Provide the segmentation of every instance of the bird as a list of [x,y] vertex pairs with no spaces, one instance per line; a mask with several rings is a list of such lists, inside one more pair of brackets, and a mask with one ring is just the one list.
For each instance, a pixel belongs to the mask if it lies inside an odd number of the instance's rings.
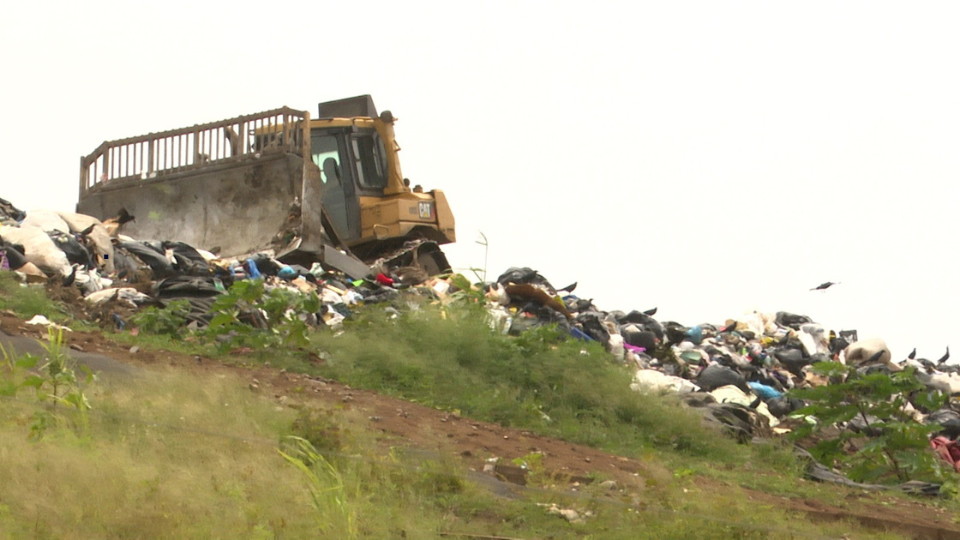
[[825,290],[830,287],[834,285],[839,284],[838,282],[828,282],[830,281],[823,283],[818,286],[814,288],[810,289],[811,291],[816,290]]
[[733,332],[736,328],[738,324],[738,322],[733,320],[730,324],[725,327],[721,329],[719,333],[724,333]]
[[61,287],[69,287],[73,285],[75,281],[76,276],[79,265],[73,263],[72,270],[70,274],[62,277],[61,282]]
[[912,360],[915,359],[917,351],[915,347],[909,355],[908,354],[908,359]]
[[557,290],[557,292],[563,292],[572,293],[576,288],[578,284],[578,282],[573,282],[573,283]]
[[950,358],[949,347],[947,345],[945,354],[937,361],[937,365],[939,365],[944,363]]
[[121,208],[119,211],[117,216],[106,219],[102,222],[108,233],[112,237],[116,237],[119,227],[128,222],[135,220],[135,217],[129,214],[125,208]]
[[643,314],[648,316],[652,316],[656,314],[658,309],[659,308],[655,307],[642,312]]
[[886,353],[886,349],[881,349],[875,353],[864,362],[863,361],[862,365],[868,365],[879,361],[884,355]]

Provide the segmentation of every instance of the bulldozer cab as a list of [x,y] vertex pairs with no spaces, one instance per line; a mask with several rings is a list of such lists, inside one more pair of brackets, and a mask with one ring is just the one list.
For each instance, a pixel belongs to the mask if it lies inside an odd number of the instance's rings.
[[311,160],[319,169],[323,187],[322,196],[323,206],[338,237],[348,243],[358,240],[362,235],[360,197],[383,197],[387,182],[387,166],[385,146],[381,138],[373,128],[339,127],[311,128]]

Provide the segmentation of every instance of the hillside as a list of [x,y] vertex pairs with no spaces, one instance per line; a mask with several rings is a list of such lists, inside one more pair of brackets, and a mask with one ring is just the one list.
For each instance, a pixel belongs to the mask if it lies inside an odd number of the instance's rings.
[[[960,531],[948,516],[955,507],[960,463],[960,414],[953,396],[960,393],[960,371],[947,352],[936,362],[915,354],[898,362],[881,339],[860,339],[855,330],[832,331],[803,314],[747,312],[721,322],[689,325],[656,319],[657,310],[606,311],[576,294],[577,282],[558,288],[533,268],[512,267],[491,282],[474,283],[459,273],[429,277],[413,268],[376,265],[375,278],[351,279],[331,265],[289,266],[265,252],[230,260],[176,241],[141,241],[117,235],[117,225],[74,213],[23,212],[0,199],[0,307],[2,314],[5,404],[11,466],[8,492],[1,494],[6,526],[25,536],[31,528],[23,515],[34,515],[34,536],[64,536],[63,516],[102,531],[131,524],[102,512],[128,490],[160,509],[165,524],[149,536],[299,536],[318,527],[325,534],[352,537],[475,535],[531,537],[576,535],[665,537],[845,535],[851,526],[926,537],[947,537]],[[81,469],[102,469],[99,453],[120,463],[117,492],[99,491],[95,478],[69,470],[37,475],[43,454]],[[246,529],[203,517],[224,504],[248,516]],[[226,457],[210,453],[212,439],[256,444]],[[270,476],[284,477],[284,499],[270,500]],[[17,497],[31,483],[45,484],[41,499]],[[221,468],[209,481],[197,480],[212,460]],[[841,520],[835,525],[809,524],[798,515]],[[436,521],[426,529],[413,518],[422,511]],[[121,479],[150,473],[142,486]],[[72,506],[53,503],[85,492]],[[138,508],[121,511],[138,521]]]
[[[5,425],[23,438],[5,449],[6,455],[24,455],[15,448],[59,447],[96,460],[98,453],[89,451],[95,440],[116,442],[116,427],[104,433],[95,425],[113,388],[132,384],[129,381],[166,379],[169,370],[187,374],[201,387],[233,380],[231,398],[270,403],[278,416],[288,418],[272,438],[291,433],[290,413],[321,411],[320,436],[314,438],[331,461],[350,471],[347,459],[381,459],[403,449],[400,461],[417,473],[407,483],[420,481],[432,466],[443,472],[441,493],[403,497],[403,484],[390,484],[401,499],[388,499],[396,528],[383,528],[382,517],[362,503],[374,501],[356,484],[357,537],[456,537],[560,538],[559,537],[888,537],[949,538],[960,533],[952,520],[953,502],[831,487],[798,478],[799,469],[788,453],[766,446],[738,445],[714,428],[705,428],[669,397],[630,392],[654,418],[632,417],[629,423],[644,427],[649,433],[619,432],[601,413],[568,423],[562,417],[564,403],[543,402],[532,412],[506,385],[485,398],[452,385],[432,395],[420,394],[419,404],[399,397],[436,387],[436,378],[428,386],[416,383],[438,364],[422,363],[406,380],[377,363],[343,373],[343,379],[362,381],[364,374],[377,374],[361,384],[379,389],[380,393],[344,384],[330,378],[338,357],[405,354],[410,344],[374,324],[391,324],[379,316],[382,307],[363,317],[361,308],[343,331],[312,334],[312,346],[284,351],[241,347],[225,351],[189,340],[101,330],[82,322],[90,314],[76,296],[57,307],[34,294],[38,288],[5,289],[1,330],[10,336],[45,337],[47,331],[25,323],[33,310],[78,327],[65,338],[74,352],[102,356],[119,362],[116,366],[101,359],[102,381],[91,386],[90,431],[80,437],[79,447],[53,429],[39,441],[28,442],[28,429],[20,422]],[[569,372],[564,379],[549,367],[587,358],[615,367],[611,374],[625,389],[630,375],[616,379],[616,364],[597,346],[535,340],[514,356],[507,348],[499,351],[512,364],[493,367],[527,373],[534,367],[555,383],[572,384],[576,379],[595,387],[607,380]],[[441,357],[452,350],[479,350],[516,339],[493,334],[465,314],[463,320],[426,319],[438,333],[424,337]],[[218,419],[222,411],[203,411],[195,403],[185,432],[178,427],[159,424],[169,435],[148,443],[189,445],[184,439],[195,439],[206,448],[237,437],[235,429],[244,422],[209,424],[200,419]],[[111,530],[115,522],[88,509],[83,500],[43,509],[49,517],[37,518],[38,502],[33,504],[33,536],[67,537],[58,524],[85,515],[96,527]],[[236,534],[247,537],[298,537],[297,528],[311,526],[310,501],[285,502],[285,510]],[[221,456],[238,460],[220,465],[248,473],[233,480],[249,494],[242,498],[248,513],[267,516],[270,503],[252,499],[248,489],[266,489],[244,463],[245,455]],[[156,520],[156,535],[208,536],[202,530]],[[27,534],[28,525],[9,509],[0,521],[4,528]],[[251,438],[261,440],[260,460],[276,451],[262,431]],[[142,411],[127,411],[115,404],[106,410],[127,419],[144,417]],[[423,512],[440,520],[405,523],[396,514],[408,516]],[[8,509],[19,508],[16,492],[2,492],[0,502]],[[116,463],[126,477],[150,463]],[[587,388],[566,388],[560,394],[590,399]],[[575,522],[549,513],[552,504],[557,510],[576,510]],[[284,491],[302,497],[310,484],[286,485]],[[613,386],[599,389],[610,400],[625,399]],[[46,480],[36,477],[30,481],[65,483],[62,474]],[[50,291],[62,301],[70,292]],[[5,418],[30,418],[14,411]],[[501,378],[508,383],[514,377],[506,370]],[[442,374],[452,381],[461,375],[451,372]],[[289,511],[289,504],[301,504],[300,511]],[[95,477],[80,477],[79,482],[94,482]],[[553,422],[543,422],[543,415],[554,415]],[[187,516],[201,508],[181,509]],[[127,509],[136,521],[139,510]],[[65,421],[67,433],[78,433]],[[149,502],[149,490],[138,497]],[[71,493],[82,492],[81,487],[70,488]]]

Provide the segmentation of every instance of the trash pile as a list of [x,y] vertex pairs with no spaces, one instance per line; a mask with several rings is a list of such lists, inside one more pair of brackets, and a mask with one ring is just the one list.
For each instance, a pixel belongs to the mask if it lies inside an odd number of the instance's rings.
[[[0,269],[16,271],[28,281],[46,282],[50,280],[79,289],[87,306],[112,306],[100,319],[122,326],[124,313],[117,306],[132,310],[146,305],[165,306],[178,299],[189,302],[191,326],[203,326],[210,321],[211,304],[237,280],[263,277],[266,287],[317,294],[323,306],[316,320],[334,328],[350,315],[349,306],[382,302],[396,298],[404,288],[443,302],[466,285],[485,295],[490,325],[502,333],[516,335],[540,326],[555,325],[576,339],[597,342],[618,360],[635,369],[632,389],[677,392],[688,405],[703,410],[708,420],[719,423],[743,441],[789,431],[779,427],[783,419],[806,404],[785,394],[791,389],[829,384],[807,367],[819,361],[838,361],[854,367],[861,373],[902,371],[907,365],[916,368],[916,377],[929,388],[953,395],[960,394],[960,366],[948,364],[949,352],[936,362],[910,357],[896,363],[882,339],[859,340],[856,330],[832,332],[805,316],[786,312],[771,313],[750,312],[720,324],[685,325],[655,320],[656,308],[640,311],[602,311],[590,301],[575,296],[576,283],[557,289],[534,269],[512,267],[491,283],[468,285],[462,277],[422,277],[412,282],[408,276],[379,274],[373,279],[351,279],[332,268],[315,262],[310,268],[280,263],[267,252],[228,260],[177,241],[136,240],[120,234],[123,224],[135,218],[122,211],[114,218],[102,221],[82,214],[45,211],[23,212],[0,198]],[[960,472],[960,413],[948,406],[926,415],[914,410],[916,420],[942,427],[931,445]]]
[[[742,442],[791,431],[778,425],[807,403],[787,395],[790,389],[828,385],[831,381],[809,369],[814,363],[834,361],[855,368],[859,375],[881,372],[891,374],[912,367],[917,380],[929,390],[937,390],[949,396],[960,396],[960,365],[949,363],[949,349],[936,362],[916,357],[916,350],[900,362],[896,362],[883,339],[858,339],[857,330],[830,331],[806,316],[785,312],[771,314],[752,311],[718,325],[702,324],[691,326],[655,320],[656,308],[640,311],[601,311],[590,301],[573,295],[576,284],[556,289],[539,273],[529,268],[511,268],[485,289],[493,326],[506,333],[518,333],[541,325],[557,325],[577,339],[597,341],[617,359],[636,369],[631,387],[638,391],[661,391],[678,393],[686,404],[702,409],[706,418],[722,425]],[[931,439],[931,448],[960,473],[960,413],[950,399],[943,408],[924,414],[912,408],[908,411],[914,420],[937,428],[936,436]],[[815,470],[817,479],[836,482],[839,476],[821,467]],[[917,492],[917,485],[908,483],[903,488]]]
[[282,288],[305,294],[317,293],[324,307],[318,318],[328,325],[337,326],[350,312],[345,308],[360,302],[375,303],[395,297],[406,284],[381,273],[373,279],[353,280],[332,268],[316,263],[309,268],[281,263],[269,251],[238,258],[221,258],[214,254],[177,241],[138,240],[120,234],[123,224],[135,218],[122,211],[114,218],[102,221],[87,215],[65,212],[39,211],[22,212],[6,200],[0,199],[0,269],[16,271],[28,282],[45,283],[54,282],[66,287],[75,286],[81,293],[88,307],[95,308],[109,306],[110,313],[104,313],[102,318],[123,327],[123,316],[143,306],[166,306],[177,300],[186,300],[191,308],[188,318],[195,327],[209,323],[212,302],[237,280],[263,278],[267,289]]

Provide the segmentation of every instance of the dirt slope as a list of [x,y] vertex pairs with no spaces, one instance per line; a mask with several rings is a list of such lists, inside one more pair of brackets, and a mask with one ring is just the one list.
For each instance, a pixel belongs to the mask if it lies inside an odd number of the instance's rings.
[[[233,373],[250,382],[251,390],[289,406],[309,405],[336,406],[352,411],[382,433],[382,443],[455,456],[473,470],[481,473],[491,457],[499,457],[501,465],[491,472],[505,482],[486,482],[498,493],[508,496],[523,489],[516,484],[524,484],[523,471],[511,464],[511,460],[535,452],[543,453],[542,462],[548,473],[575,489],[576,482],[585,483],[593,473],[615,480],[622,496],[642,500],[647,478],[670,482],[672,474],[661,467],[582,446],[464,417],[373,392],[357,389],[332,381],[290,373],[267,367],[230,366],[215,360],[167,352],[141,351],[132,354],[127,347],[106,340],[100,333],[74,332],[68,335],[68,343],[83,352],[85,358],[106,357],[135,368],[168,367],[199,373]],[[899,532],[913,538],[934,539],[960,539],[960,526],[944,511],[922,502],[851,490],[843,507],[830,506],[816,500],[775,496],[737,486],[744,495],[761,504],[798,512],[815,519],[839,519],[856,520],[867,526]],[[29,326],[7,312],[0,315],[0,331],[11,336],[43,338],[47,332],[43,327]],[[703,477],[695,483],[701,496],[727,497],[732,487]],[[114,370],[120,376],[129,376],[124,370]]]

